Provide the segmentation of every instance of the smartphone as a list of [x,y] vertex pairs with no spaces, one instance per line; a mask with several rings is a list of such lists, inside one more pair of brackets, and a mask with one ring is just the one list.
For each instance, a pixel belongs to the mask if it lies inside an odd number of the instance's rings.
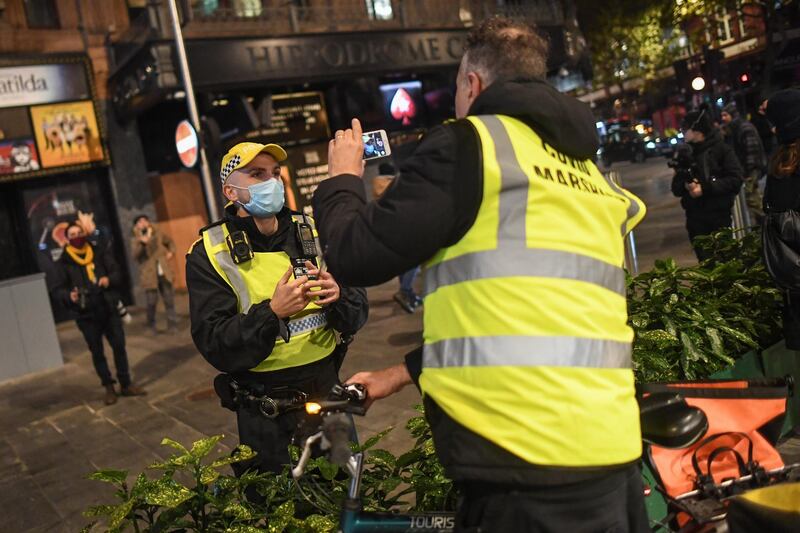
[[362,138],[364,145],[363,160],[369,160],[384,157],[391,155],[391,149],[389,143],[387,134],[385,130],[377,130],[375,131],[365,132],[362,134]]

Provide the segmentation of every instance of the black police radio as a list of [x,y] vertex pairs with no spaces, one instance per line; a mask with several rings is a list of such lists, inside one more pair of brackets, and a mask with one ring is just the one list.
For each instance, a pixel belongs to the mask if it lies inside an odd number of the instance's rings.
[[309,261],[317,267],[317,248],[316,239],[314,238],[313,229],[305,220],[304,214],[302,222],[295,221],[296,232],[297,240],[300,245],[300,256],[291,258],[294,277],[297,278],[303,276],[307,276],[309,280],[316,280],[317,277],[309,274],[304,262]]

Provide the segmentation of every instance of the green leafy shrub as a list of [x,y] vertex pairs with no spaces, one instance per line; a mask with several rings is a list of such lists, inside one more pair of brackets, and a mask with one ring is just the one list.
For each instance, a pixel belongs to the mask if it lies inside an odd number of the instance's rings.
[[671,259],[657,261],[653,270],[628,279],[627,291],[630,325],[634,329],[633,362],[637,381],[642,382],[702,379],[733,364],[737,358],[748,351],[767,348],[780,338],[781,319],[780,315],[781,295],[761,262],[760,233],[755,230],[737,241],[729,229],[695,241],[714,257],[696,266],[681,268]]
[[[256,454],[246,446],[241,446],[231,454],[211,460],[208,456],[223,436],[214,436],[195,442],[189,449],[170,439],[163,439],[162,444],[173,448],[178,452],[165,461],[152,464],[147,469],[161,474],[155,477],[140,473],[131,487],[127,484],[128,472],[120,470],[102,470],[89,475],[91,479],[110,483],[116,487],[117,504],[94,506],[83,514],[104,524],[107,531],[118,532],[130,528],[137,532],[186,531],[223,531],[233,533],[279,532],[295,533],[335,531],[342,500],[346,497],[349,480],[339,472],[340,468],[321,457],[310,460],[306,472],[298,487],[292,478],[288,466],[279,475],[247,473],[239,479],[222,471],[230,464],[251,459]],[[413,448],[398,457],[376,446],[393,428],[388,429],[366,440],[358,449],[366,453],[366,464],[362,478],[362,497],[365,511],[417,511],[451,510],[455,508],[455,495],[451,481],[445,477],[443,468],[436,458],[430,429],[419,407],[421,415],[410,419],[405,426],[415,440]],[[300,449],[294,447],[289,450],[294,462],[298,459]],[[259,494],[263,499],[247,498],[246,494]],[[89,531],[97,522],[84,529]]]

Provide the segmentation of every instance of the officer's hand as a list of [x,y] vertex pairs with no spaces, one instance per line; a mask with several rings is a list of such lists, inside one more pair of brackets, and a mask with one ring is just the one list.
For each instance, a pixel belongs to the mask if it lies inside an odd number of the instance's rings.
[[329,143],[329,153],[328,157],[329,175],[331,177],[337,176],[343,174],[350,174],[362,177],[365,164],[363,160],[363,149],[362,130],[359,119],[354,118],[352,121],[352,129],[343,130],[338,130],[335,134],[334,138]]
[[305,308],[308,303],[304,286],[308,281],[307,276],[302,276],[293,280],[290,279],[292,275],[292,268],[289,268],[279,281],[275,289],[270,302],[270,307],[276,316],[282,319],[287,318],[297,313]]
[[357,383],[362,384],[365,388],[367,392],[367,399],[365,404],[368,408],[373,401],[387,397],[399,391],[407,385],[412,383],[412,380],[405,364],[400,364],[395,366],[372,372],[361,372],[354,375],[346,381],[346,384]]
[[[312,280],[305,284],[306,293],[306,297],[310,299],[316,297],[320,298],[315,303],[321,306],[327,305],[338,301],[340,297],[340,288],[338,284],[330,273],[326,271],[320,273],[319,268],[313,265],[310,261],[306,261],[305,265],[310,276],[316,276],[318,280]],[[320,290],[310,291],[316,287],[320,287]]]

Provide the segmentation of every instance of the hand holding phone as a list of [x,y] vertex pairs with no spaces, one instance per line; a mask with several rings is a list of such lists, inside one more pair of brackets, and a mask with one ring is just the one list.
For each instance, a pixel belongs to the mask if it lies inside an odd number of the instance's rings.
[[334,138],[329,142],[328,161],[328,168],[329,176],[332,177],[344,174],[351,174],[359,177],[363,176],[364,166],[364,162],[362,158],[364,149],[362,138],[362,129],[359,120],[354,118],[351,129],[336,131]]
[[362,135],[362,140],[364,145],[363,160],[369,160],[384,157],[391,155],[391,148],[389,143],[387,134],[385,130],[375,130],[377,131],[364,132]]

